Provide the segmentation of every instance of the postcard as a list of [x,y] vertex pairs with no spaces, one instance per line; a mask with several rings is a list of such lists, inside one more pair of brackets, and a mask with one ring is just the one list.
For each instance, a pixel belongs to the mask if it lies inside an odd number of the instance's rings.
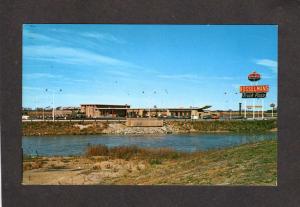
[[22,117],[23,185],[256,185],[277,186],[277,91],[278,25],[209,25],[119,24],[23,24],[22,59]]

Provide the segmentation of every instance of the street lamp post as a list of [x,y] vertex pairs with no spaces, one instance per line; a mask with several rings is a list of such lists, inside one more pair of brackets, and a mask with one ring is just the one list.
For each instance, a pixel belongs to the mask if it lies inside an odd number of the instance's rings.
[[[225,99],[224,97],[225,101],[224,99],[225,103],[225,110],[224,111],[226,115],[227,107],[228,107],[227,100],[227,92],[224,92],[224,95]],[[228,117],[228,113],[226,116],[226,120]],[[224,117],[225,119],[225,116]]]
[[44,120],[44,106],[43,108],[43,122]]
[[52,92],[52,119],[54,123],[55,119],[55,106],[54,102],[55,98],[55,93],[59,93],[62,92],[62,89],[57,90],[59,91],[51,90],[51,91],[47,89],[44,91],[49,92],[47,91]]
[[[232,117],[231,114],[232,110],[233,109],[229,108],[231,104],[229,104],[228,98],[231,98],[226,95],[231,95],[231,93],[225,92],[224,91],[225,99],[225,106],[227,113],[228,111],[230,116],[229,119],[233,118]],[[236,92],[234,92],[233,95],[238,95],[238,93]],[[227,116],[228,118],[228,113]],[[234,99],[235,101],[235,98]]]
[[55,120],[55,108],[54,97],[54,93],[53,91],[52,98],[52,113],[53,123]]
[[[238,92],[234,92],[234,95],[236,96],[239,104]],[[235,105],[235,100],[233,101],[233,105]],[[240,116],[240,113],[239,113],[239,116]],[[234,106],[233,106],[234,107]],[[234,111],[234,110],[233,110]]]
[[231,115],[232,109],[229,109],[230,117],[229,118],[231,121],[232,117]]

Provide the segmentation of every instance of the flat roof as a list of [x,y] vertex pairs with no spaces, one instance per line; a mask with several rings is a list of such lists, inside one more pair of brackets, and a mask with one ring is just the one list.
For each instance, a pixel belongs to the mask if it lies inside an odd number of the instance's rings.
[[198,108],[192,107],[194,108],[129,108],[129,110],[150,110],[148,109],[153,110],[202,110],[205,108]]
[[[96,109],[121,109],[138,110],[149,110],[149,109],[153,111],[154,110],[165,110],[178,111],[183,110],[181,111],[198,110],[203,110],[207,109],[211,107],[210,105],[207,105],[203,107],[192,107],[186,108],[182,107],[172,108],[146,108],[148,107],[140,108],[130,108],[130,105],[124,104],[125,105],[117,104],[79,104],[82,106],[101,106]],[[104,107],[100,107],[102,106],[106,106]],[[110,106],[112,107],[109,107]],[[120,107],[121,106],[123,107]]]
[[84,105],[88,105],[101,106],[131,106],[127,104],[95,104],[91,103],[93,104],[80,104],[80,106]]
[[99,107],[101,108],[96,108],[96,110],[112,110],[110,109],[119,110],[127,110],[131,108],[113,108],[109,107],[103,108]]

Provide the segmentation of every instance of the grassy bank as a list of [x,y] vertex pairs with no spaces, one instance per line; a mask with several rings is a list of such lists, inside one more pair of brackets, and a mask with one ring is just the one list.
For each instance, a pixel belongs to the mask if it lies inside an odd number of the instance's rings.
[[152,185],[179,184],[190,185],[194,184],[207,185],[276,185],[277,177],[277,141],[272,140],[243,145],[226,149],[203,152],[187,153],[181,153],[175,152],[169,149],[143,149],[135,147],[125,147],[107,148],[103,146],[90,146],[86,152],[86,156],[78,157],[43,157],[35,158],[25,157],[23,164],[24,173],[23,180],[23,184],[125,184]]
[[168,124],[173,127],[171,128],[177,129],[183,131],[190,131],[211,132],[209,131],[215,132],[219,131],[230,132],[262,132],[269,131],[273,129],[277,128],[277,121],[275,120],[258,120],[252,121],[240,120],[238,121],[204,121],[198,122],[200,121],[190,122],[169,122]]
[[23,135],[27,136],[40,135],[75,135],[96,134],[100,134],[104,131],[103,130],[107,128],[108,124],[104,122],[23,122],[22,125],[22,131]]
[[[122,134],[130,133],[128,134],[159,133],[179,133],[202,132],[249,132],[247,133],[256,132],[264,132],[276,129],[277,125],[276,120],[268,120],[246,121],[193,121],[190,120],[186,121],[164,121],[164,127],[154,127],[152,130],[148,127],[126,127],[124,123],[111,123],[109,124],[105,122],[23,122],[22,125],[23,135],[29,136],[36,135],[75,135],[96,134],[109,133]],[[163,130],[156,130],[161,129]]]

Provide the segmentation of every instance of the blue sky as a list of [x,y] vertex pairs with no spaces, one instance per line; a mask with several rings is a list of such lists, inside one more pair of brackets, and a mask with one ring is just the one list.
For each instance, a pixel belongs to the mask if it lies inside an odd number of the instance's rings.
[[23,28],[23,107],[44,107],[52,105],[52,90],[55,94],[55,106],[78,106],[82,103],[129,104],[133,107],[147,107],[155,105],[159,107],[183,107],[211,105],[213,109],[238,109],[238,102],[243,102],[239,91],[239,85],[251,85],[246,76],[253,71],[259,72],[262,76],[259,84],[270,84],[270,91],[264,101],[266,108],[272,103],[277,103],[277,37],[278,27],[274,25],[130,25],[89,24],[25,24]]

